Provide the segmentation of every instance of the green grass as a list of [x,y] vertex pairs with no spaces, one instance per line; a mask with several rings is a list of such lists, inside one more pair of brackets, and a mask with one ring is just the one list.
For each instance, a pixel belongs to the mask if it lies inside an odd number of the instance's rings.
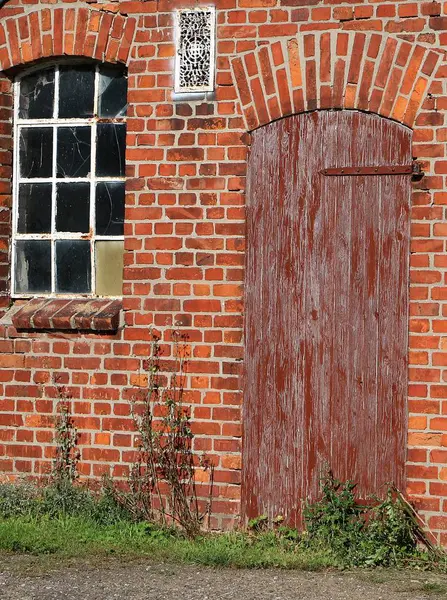
[[238,531],[222,534],[204,534],[190,539],[178,528],[163,528],[155,524],[135,519],[135,514],[118,502],[107,486],[98,492],[66,482],[40,487],[25,483],[18,485],[0,483],[0,552],[25,554],[38,557],[51,557],[69,558],[117,556],[131,559],[149,557],[152,561],[183,563],[236,568],[258,568],[277,567],[287,569],[319,570],[328,568],[347,569],[354,567],[415,567],[421,570],[432,570],[442,573],[447,573],[447,554],[435,551],[423,553],[418,549],[413,533],[413,523],[401,509],[401,505],[389,497],[371,511],[367,520],[364,510],[356,504],[351,483],[342,484],[331,480],[323,486],[323,498],[305,509],[307,529],[302,532],[277,524],[270,530],[265,516],[261,516],[251,522],[251,530],[244,532]]
[[179,529],[164,529],[146,522],[135,522],[129,513],[115,502],[107,491],[96,494],[84,488],[68,484],[61,486],[50,485],[40,488],[23,483],[19,485],[9,484],[0,484],[0,551],[7,552],[26,553],[39,556],[57,555],[61,557],[101,556],[114,555],[131,558],[146,557],[165,562],[170,561],[215,566],[257,568],[268,567],[299,568],[313,570],[337,566],[337,561],[330,551],[300,547],[295,537],[279,536],[271,531],[256,533],[233,532],[224,534],[205,534],[193,540],[188,539]]
[[82,517],[67,516],[62,518],[32,517],[22,516],[0,520],[0,551],[27,553],[38,555],[56,555],[61,557],[117,555],[130,558],[149,557],[155,561],[192,563],[201,565],[240,568],[256,568],[277,567],[293,569],[319,570],[337,566],[335,559],[328,552],[293,549],[285,547],[275,542],[271,534],[252,536],[240,533],[214,534],[205,535],[191,541],[174,532],[161,530],[144,524],[135,524],[123,521],[110,525],[102,525]]

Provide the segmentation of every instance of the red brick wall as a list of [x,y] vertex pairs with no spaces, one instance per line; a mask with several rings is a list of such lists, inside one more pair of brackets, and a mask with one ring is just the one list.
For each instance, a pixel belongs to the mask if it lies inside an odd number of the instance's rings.
[[[447,35],[447,19],[439,2],[350,2],[291,0],[216,0],[218,25],[216,101],[173,102],[173,72],[172,9],[197,2],[157,1],[28,3],[11,0],[0,12],[0,60],[7,76],[0,80],[0,285],[7,275],[10,172],[10,97],[8,79],[16,69],[43,56],[76,55],[127,63],[129,75],[129,92],[124,307],[124,327],[109,335],[51,332],[19,333],[9,324],[0,327],[0,468],[6,475],[38,474],[48,468],[52,454],[52,421],[56,395],[52,380],[55,375],[69,388],[81,436],[82,474],[93,478],[112,467],[115,475],[123,476],[132,457],[133,437],[128,398],[144,381],[142,363],[148,352],[149,326],[153,325],[161,332],[165,356],[172,355],[172,329],[179,328],[188,334],[192,351],[187,384],[196,434],[196,450],[206,451],[216,462],[215,526],[230,526],[239,512],[241,423],[242,295],[244,252],[244,190],[247,150],[247,129],[297,111],[334,106],[370,110],[402,121],[414,128],[414,154],[422,163],[427,176],[414,186],[412,235],[411,282],[408,490],[442,541],[447,544],[447,518],[443,516],[447,494],[447,369],[446,255],[445,191],[447,125],[444,118],[446,65],[435,65]],[[310,35],[333,31],[332,37]]]

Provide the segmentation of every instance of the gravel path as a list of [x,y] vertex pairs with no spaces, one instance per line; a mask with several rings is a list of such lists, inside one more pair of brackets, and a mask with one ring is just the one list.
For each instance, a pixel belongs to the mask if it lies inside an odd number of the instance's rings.
[[22,556],[0,556],[0,600],[184,600],[405,600],[447,599],[447,577],[431,575],[415,572],[392,572],[382,571],[354,573],[312,573],[296,571],[210,569],[201,567],[164,564],[150,564],[146,562],[125,562],[115,559],[91,561],[60,562],[50,557],[45,559]]

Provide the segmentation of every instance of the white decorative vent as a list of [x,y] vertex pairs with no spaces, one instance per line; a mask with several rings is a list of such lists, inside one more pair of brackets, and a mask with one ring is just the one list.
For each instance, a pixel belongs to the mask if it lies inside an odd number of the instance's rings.
[[176,54],[175,77],[175,92],[179,93],[202,92],[214,91],[215,36],[215,7],[199,8],[194,9],[183,9],[176,12]]

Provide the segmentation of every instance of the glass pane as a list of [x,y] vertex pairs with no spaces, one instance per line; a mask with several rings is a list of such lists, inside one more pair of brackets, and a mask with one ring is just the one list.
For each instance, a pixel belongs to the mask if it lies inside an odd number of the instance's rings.
[[20,233],[51,233],[51,215],[52,187],[51,183],[35,183],[33,184],[20,184],[19,189],[18,222],[17,231]]
[[84,183],[58,183],[56,190],[56,230],[60,232],[80,232],[85,233],[89,231],[90,215],[90,184],[86,182]]
[[125,125],[107,124],[98,124],[97,131],[96,171],[98,176],[109,176],[113,177],[124,176],[125,172],[125,145],[126,129]]
[[102,117],[112,118],[125,116],[127,111],[127,79],[121,70],[114,68],[102,66],[100,71],[99,82],[99,116]]
[[54,69],[48,69],[32,73],[21,79],[20,85],[19,118],[26,119],[49,118],[53,118],[54,100]]
[[90,293],[91,289],[91,269],[90,242],[81,240],[62,240],[56,242],[56,292],[61,293]]
[[122,295],[123,273],[124,241],[96,241],[96,294],[107,296],[118,296]]
[[32,128],[24,127],[20,129],[20,176],[25,178],[38,177],[50,177],[52,174],[52,157],[53,129],[48,127],[40,128]]
[[16,256],[15,273],[16,293],[40,293],[51,292],[51,242],[47,240],[18,240],[16,246]]
[[87,177],[90,172],[91,142],[91,131],[90,127],[61,127],[58,130],[57,173],[57,177]]
[[124,182],[99,182],[96,187],[96,231],[97,235],[114,235],[119,236],[124,234],[124,217],[125,195],[125,186]]
[[59,118],[84,118],[93,116],[94,98],[94,68],[90,67],[74,66],[60,68],[59,114]]

